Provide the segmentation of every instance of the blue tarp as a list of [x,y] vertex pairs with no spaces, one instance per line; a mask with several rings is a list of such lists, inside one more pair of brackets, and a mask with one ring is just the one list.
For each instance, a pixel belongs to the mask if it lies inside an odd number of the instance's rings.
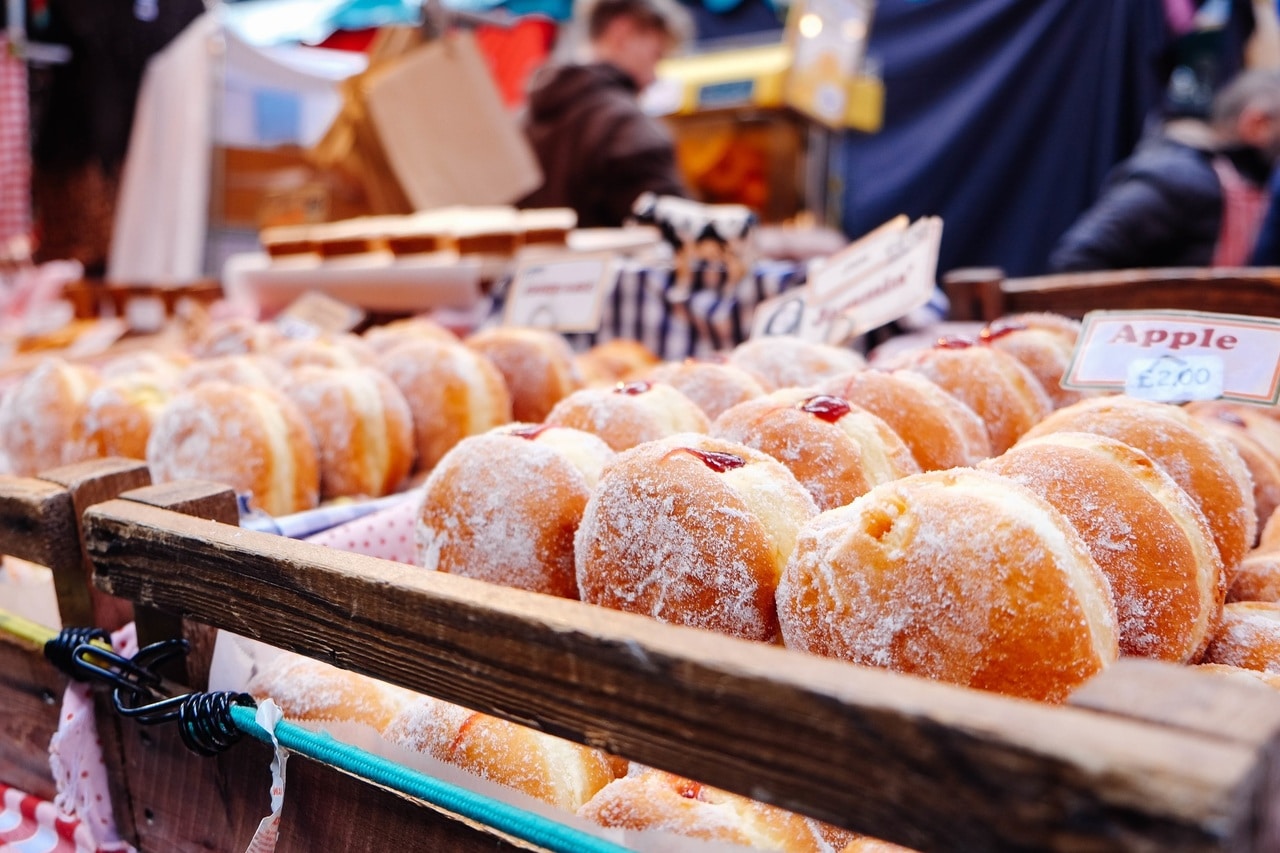
[[863,233],[897,214],[942,216],[946,223],[939,271],[970,265],[998,265],[1014,276],[1043,272],[1055,241],[1094,198],[1109,168],[1131,150],[1141,133],[1145,116],[1160,102],[1159,61],[1167,42],[1161,0],[879,0],[868,53],[880,61],[886,89],[885,124],[878,135],[846,137],[835,157],[845,183],[843,226],[851,236]]

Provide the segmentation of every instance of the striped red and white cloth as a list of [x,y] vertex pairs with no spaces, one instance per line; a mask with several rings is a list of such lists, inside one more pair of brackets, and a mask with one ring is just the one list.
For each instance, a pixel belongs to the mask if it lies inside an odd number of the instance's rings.
[[1212,162],[1222,188],[1223,212],[1212,264],[1216,267],[1236,267],[1248,265],[1266,213],[1268,200],[1265,189],[1246,180],[1226,157],[1215,157]]
[[62,817],[53,804],[14,788],[0,784],[0,853],[81,853],[85,850],[94,850],[94,844],[78,821]]
[[32,227],[31,210],[31,159],[29,133],[29,104],[26,65],[10,53],[8,38],[0,31],[0,255],[9,239],[30,236]]

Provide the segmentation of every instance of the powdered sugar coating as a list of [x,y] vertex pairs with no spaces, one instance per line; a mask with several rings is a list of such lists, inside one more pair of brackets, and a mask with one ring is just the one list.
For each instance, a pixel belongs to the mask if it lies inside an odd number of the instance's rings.
[[1053,411],[1052,402],[1035,376],[1013,356],[990,347],[970,346],[961,348],[931,348],[902,353],[887,364],[889,368],[910,370],[920,373],[976,412],[986,425],[993,455],[1004,452],[1023,434]]
[[1070,363],[1075,343],[1075,337],[1041,328],[1024,328],[1001,336],[991,341],[989,345],[1014,357],[1032,373],[1041,385],[1055,408],[1066,406],[1085,398],[1085,392],[1061,387],[1061,380]]
[[[428,569],[460,574],[497,584],[570,598],[578,598],[574,564],[574,536],[592,489],[572,460],[556,449],[554,444],[496,432],[464,439],[443,458],[426,482],[417,528],[417,563]],[[599,454],[611,454],[596,437],[580,433],[580,443],[597,442]]]
[[1115,617],[1107,581],[1071,524],[1043,500],[1009,480],[963,468],[916,475],[879,486],[847,506],[821,514],[804,528],[777,590],[778,613],[786,645],[799,650],[1018,696],[1056,701],[1114,659],[1118,652]]
[[1225,605],[1220,629],[1203,657],[1203,663],[1222,664],[1276,674],[1280,674],[1280,604],[1265,602],[1238,602]]
[[144,460],[151,430],[170,394],[174,376],[144,372],[120,374],[101,383],[88,397],[81,417],[80,438],[83,446],[78,455],[82,458],[98,458],[112,456]]
[[815,343],[792,337],[767,337],[753,339],[740,344],[731,351],[729,357],[731,364],[761,379],[767,391],[790,387],[808,387],[830,377],[865,367],[867,363],[862,356],[852,350]]
[[618,388],[589,388],[576,391],[557,403],[545,419],[547,424],[572,428],[600,436],[614,451],[623,451],[642,443],[684,432],[706,432],[711,424],[699,407],[673,387],[662,383],[643,383],[635,386],[636,393],[624,393]]
[[365,344],[377,355],[383,355],[404,343],[420,340],[430,340],[443,343],[460,343],[459,338],[445,327],[430,319],[418,317],[399,320],[383,325],[372,327],[365,331],[362,337]]
[[1231,602],[1246,601],[1260,601],[1280,603],[1280,553],[1272,551],[1255,551],[1241,562],[1234,573],[1226,600]]
[[257,355],[233,355],[205,359],[191,364],[180,373],[176,381],[178,388],[191,388],[205,382],[218,381],[239,385],[269,388],[277,387],[284,380],[286,373],[284,368],[272,360]]
[[283,653],[271,661],[267,668],[255,674],[248,686],[248,692],[259,699],[272,698],[288,719],[311,721],[348,721],[365,723],[380,731],[414,698],[414,694],[403,689],[296,654]]
[[[778,631],[773,597],[779,573],[792,548],[796,527],[817,510],[810,496],[783,465],[754,449],[705,436],[688,434],[643,444],[620,455],[608,466],[586,509],[575,543],[578,587],[584,601],[646,615],[667,622],[700,627],[748,639],[776,642]],[[747,465],[718,475],[686,448],[738,455]]]
[[562,336],[553,332],[508,327],[481,331],[466,339],[465,344],[490,360],[502,375],[511,394],[513,418],[518,421],[533,423],[542,422],[557,402],[583,386],[584,382],[575,365],[572,351]]
[[7,456],[12,473],[22,476],[33,476],[43,471],[89,458],[81,435],[84,406],[99,380],[94,370],[64,362],[60,359],[49,358],[43,360],[29,373],[6,391],[0,402],[0,455]]
[[1257,522],[1251,476],[1239,454],[1229,442],[1215,435],[1178,407],[1117,396],[1087,400],[1059,410],[1029,432],[1028,438],[1066,431],[1082,431],[1108,436],[1137,448],[1155,460],[1192,497],[1208,520],[1229,577],[1255,539]]
[[749,373],[732,365],[707,361],[687,360],[681,363],[667,363],[654,368],[645,374],[646,379],[671,385],[700,407],[709,419],[713,420],[728,409],[740,403],[763,396],[766,392],[761,382]]

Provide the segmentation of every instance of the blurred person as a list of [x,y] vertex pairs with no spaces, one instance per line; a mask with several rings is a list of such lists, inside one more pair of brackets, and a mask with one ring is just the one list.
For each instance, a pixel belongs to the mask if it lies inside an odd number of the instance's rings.
[[573,207],[582,227],[617,227],[625,221],[635,200],[645,191],[663,195],[684,195],[671,135],[662,124],[642,111],[637,98],[655,80],[658,61],[690,36],[690,16],[673,0],[590,0],[582,14],[588,40],[586,61],[547,66],[534,77],[524,128],[544,174],[544,185],[520,202],[521,207]]
[[1239,74],[1215,96],[1209,120],[1182,118],[1167,121],[1157,134],[1140,144],[1134,154],[1111,171],[1100,197],[1061,238],[1049,261],[1053,272],[1182,266],[1236,266],[1248,263],[1266,208],[1266,186],[1273,166],[1280,155],[1280,71],[1256,70]]

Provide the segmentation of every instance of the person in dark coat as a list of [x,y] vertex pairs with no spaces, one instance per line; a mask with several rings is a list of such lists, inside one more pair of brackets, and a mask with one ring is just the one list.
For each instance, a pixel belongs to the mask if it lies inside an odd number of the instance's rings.
[[582,227],[617,227],[625,221],[635,200],[645,191],[667,196],[686,194],[677,169],[672,138],[664,125],[640,110],[639,93],[654,81],[658,60],[689,35],[689,15],[672,0],[597,0],[585,14],[589,43],[589,62],[547,66],[535,77],[523,128],[536,154],[544,176],[543,186],[519,202],[519,207],[573,207]]
[[1265,188],[1272,168],[1280,154],[1280,74],[1274,71],[1249,71],[1235,78],[1215,99],[1210,122],[1182,119],[1168,122],[1155,137],[1143,143],[1109,175],[1100,197],[1062,237],[1049,260],[1054,272],[1183,266],[1237,265],[1247,262],[1265,207]]

